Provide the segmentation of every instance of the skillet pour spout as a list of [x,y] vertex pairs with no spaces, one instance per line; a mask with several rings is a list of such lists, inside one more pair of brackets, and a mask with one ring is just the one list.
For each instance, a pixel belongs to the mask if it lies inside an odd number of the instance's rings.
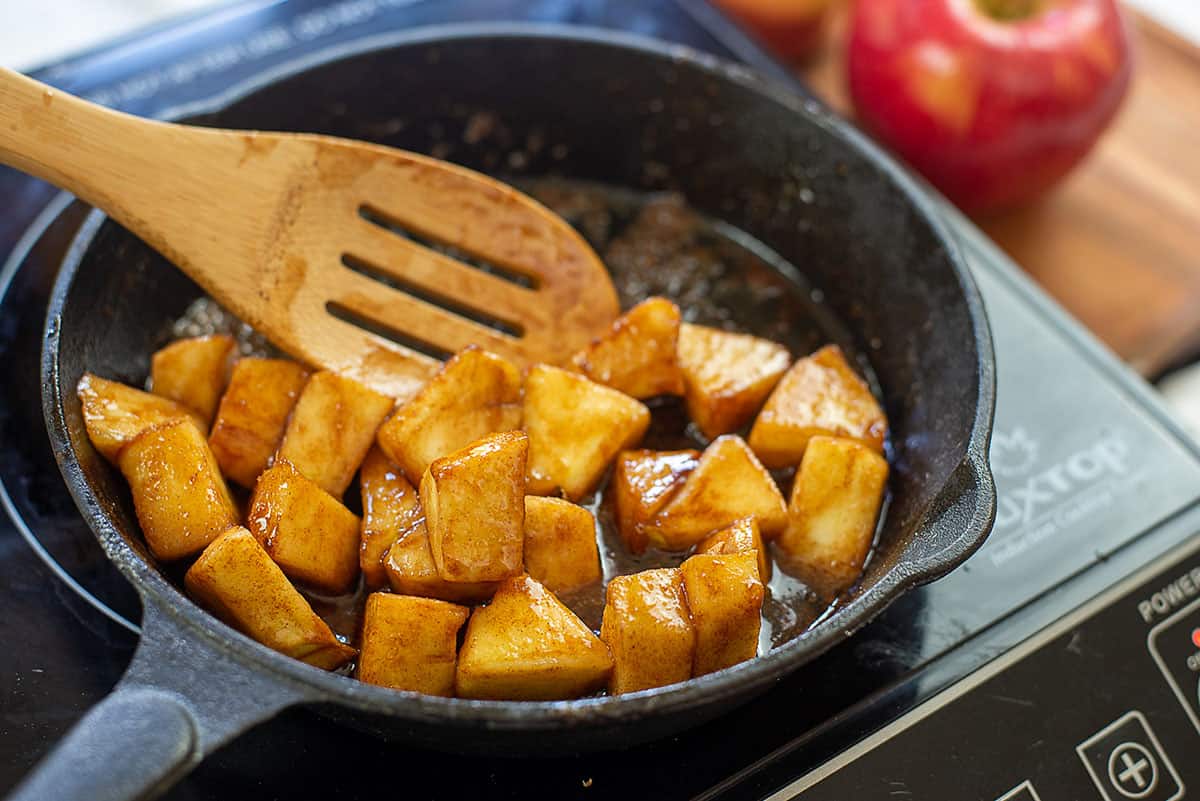
[[43,364],[43,400],[48,428],[66,483],[111,560],[137,589],[144,603],[142,644],[115,694],[92,711],[16,793],[14,799],[147,799],[171,784],[209,752],[254,724],[298,703],[383,737],[468,753],[523,754],[618,749],[693,727],[756,695],[862,627],[899,595],[956,567],[984,542],[995,512],[995,491],[987,463],[995,380],[990,333],[978,293],[930,198],[904,171],[841,119],[741,68],[650,40],[580,29],[488,25],[421,30],[365,41],[265,75],[188,114],[190,121],[233,128],[308,131],[362,139],[432,154],[509,179],[554,175],[646,192],[677,191],[697,210],[761,242],[787,263],[779,268],[799,293],[818,290],[876,379],[892,429],[891,503],[872,559],[858,587],[819,622],[754,660],[692,681],[627,695],[554,702],[500,702],[428,697],[370,686],[287,659],[228,628],[192,603],[161,572],[145,550],[124,482],[88,443],[73,387],[84,371],[139,382],[170,324],[201,291],[122,227],[96,213],[82,229],[58,277],[48,313]]

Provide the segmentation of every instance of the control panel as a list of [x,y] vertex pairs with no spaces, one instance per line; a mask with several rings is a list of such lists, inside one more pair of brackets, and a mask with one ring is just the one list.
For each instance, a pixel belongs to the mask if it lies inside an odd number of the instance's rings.
[[770,801],[971,799],[981,801],[1172,801],[1200,797],[1200,536],[1162,564],[1144,569],[900,717],[815,770],[769,795]]

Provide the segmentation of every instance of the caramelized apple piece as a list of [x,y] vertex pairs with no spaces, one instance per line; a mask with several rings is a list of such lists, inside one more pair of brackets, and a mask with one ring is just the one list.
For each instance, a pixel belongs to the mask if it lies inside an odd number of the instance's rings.
[[432,553],[440,576],[450,582],[473,582],[493,581],[521,573],[524,535],[524,500],[528,439],[522,431],[510,431],[488,436],[458,451],[434,461],[426,471],[420,485],[421,505],[425,512]]
[[300,473],[287,461],[279,461],[261,475],[251,498],[248,516],[249,528],[267,552],[288,577],[332,594],[343,593],[350,589],[358,574],[359,519],[336,499]]
[[632,553],[641,554],[648,545],[647,527],[659,511],[682,485],[698,463],[700,452],[693,450],[671,451],[634,450],[621,453],[618,457],[612,480],[612,494],[615,517],[619,533],[625,545]]
[[185,578],[186,589],[199,604],[230,625],[269,648],[317,667],[329,670],[339,667],[352,659],[357,653],[355,649],[340,642],[304,598],[292,585],[251,534],[245,528],[235,527],[226,531],[211,543],[187,572]]
[[525,496],[525,523],[524,562],[527,573],[553,592],[561,594],[601,580],[601,570],[595,528],[595,518],[589,510],[564,500],[534,496]]
[[241,486],[252,489],[258,477],[267,467],[282,439],[288,419],[309,376],[309,371],[297,363],[282,359],[242,358],[234,364],[229,383],[221,399],[209,437],[209,443],[225,475]]
[[411,400],[402,405],[378,432],[378,443],[413,483],[418,483],[432,461],[462,448],[488,434],[517,429],[521,422],[521,379],[519,371],[508,360],[474,346],[469,346],[450,359]]
[[531,368],[526,379],[524,403],[524,426],[529,436],[528,490],[530,494],[545,495],[560,490],[567,499],[577,501],[591,491],[617,453],[640,440],[649,425],[650,413],[646,406],[622,393],[596,383],[580,375],[539,363]]
[[457,635],[469,616],[469,610],[465,607],[437,600],[376,592],[370,595],[366,602],[360,655],[356,674],[361,681],[395,689],[442,696],[453,696],[457,653]]
[[80,399],[84,423],[89,439],[98,452],[110,462],[116,465],[121,450],[136,437],[148,429],[178,418],[192,419],[199,428],[205,424],[195,412],[175,402],[86,372],[77,384],[77,395]]
[[549,591],[529,576],[517,576],[503,582],[489,605],[477,608],[469,621],[458,661],[457,688],[459,697],[504,700],[547,700],[575,698],[603,687],[614,664],[607,646]]
[[753,417],[789,365],[790,356],[786,348],[768,340],[707,327],[684,323],[680,330],[678,345],[678,359],[684,375],[686,406],[690,417],[707,437],[711,438],[740,429]]
[[701,676],[753,658],[757,655],[764,587],[759,579],[756,554],[747,552],[729,555],[698,554],[685,560],[681,569],[688,606],[696,634],[696,647],[693,669],[693,676]]
[[683,379],[677,359],[677,345],[681,316],[677,306],[666,298],[652,297],[635,306],[615,321],[609,331],[572,357],[571,365],[592,380],[620,391],[634,398],[648,398],[663,395],[682,395],[684,391]]
[[809,442],[793,487],[787,527],[778,540],[781,567],[799,577],[825,598],[831,598],[849,587],[858,579],[872,544],[888,476],[888,463],[870,448],[855,440],[815,436]]
[[762,534],[769,537],[781,531],[787,523],[786,503],[773,479],[741,438],[735,435],[726,435],[717,439],[706,449],[697,466],[687,478],[684,484],[661,510],[646,531],[650,542],[658,547],[670,550],[682,550],[698,543],[708,534],[746,516],[756,518]]
[[442,578],[438,571],[430,546],[426,525],[423,519],[392,545],[383,561],[390,585],[396,593],[433,598],[463,604],[475,604],[489,600],[498,586],[498,582],[450,582]]
[[366,584],[369,588],[377,589],[386,585],[388,581],[383,559],[395,542],[424,522],[424,515],[417,492],[400,471],[378,447],[373,447],[363,463],[360,474],[363,513],[359,559]]
[[749,437],[750,446],[768,469],[798,464],[810,439],[817,434],[855,439],[881,453],[887,433],[886,417],[865,381],[854,372],[836,345],[829,345],[795,363],[776,386],[754,424]]
[[355,381],[323,370],[313,375],[306,384],[292,413],[276,458],[288,461],[299,471],[331,495],[340,499],[372,444],[377,430],[392,408],[393,400]]
[[678,568],[661,568],[615,577],[609,582],[600,635],[612,652],[614,667],[609,683],[609,693],[617,694],[658,687],[686,680],[691,677],[696,645],[695,633],[685,597],[682,573]]
[[219,400],[229,379],[230,363],[236,352],[236,343],[232,337],[221,334],[177,340],[154,353],[151,360],[151,388],[153,393],[173,400],[195,412],[207,427],[212,420]]
[[156,558],[166,561],[187,557],[197,553],[228,528],[238,523],[238,514],[215,459],[195,421],[189,418],[177,418],[145,431],[134,439],[119,453],[118,464],[130,487],[138,520],[147,543]]
[[771,560],[764,543],[756,520],[752,517],[746,517],[735,521],[728,527],[709,536],[697,546],[696,554],[729,554],[754,552],[757,558],[759,579],[766,585],[771,576]]

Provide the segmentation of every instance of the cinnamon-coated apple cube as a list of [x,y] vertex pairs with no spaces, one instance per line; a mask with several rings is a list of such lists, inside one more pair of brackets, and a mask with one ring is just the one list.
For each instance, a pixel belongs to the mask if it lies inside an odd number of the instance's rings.
[[696,634],[696,647],[692,674],[698,677],[753,658],[757,655],[764,587],[758,576],[758,565],[755,553],[746,553],[716,555],[708,554],[694,555],[683,562],[681,569],[689,611]]
[[705,435],[710,438],[738,430],[751,420],[788,367],[791,359],[787,349],[776,343],[761,338],[683,322],[680,330],[678,344],[678,359],[684,376],[686,408],[691,418]]
[[518,369],[506,359],[475,346],[469,346],[450,359],[414,397],[399,407],[394,415],[378,430],[378,443],[412,482],[417,484],[432,461],[459,449],[488,434],[517,429],[521,422],[521,378]]
[[177,340],[154,353],[151,359],[151,389],[153,393],[173,400],[196,412],[206,426],[211,423],[219,401],[229,379],[230,365],[236,351],[236,342],[230,335],[218,334]]
[[269,648],[314,666],[329,670],[339,667],[352,659],[357,651],[337,639],[329,627],[313,610],[309,603],[289,581],[250,532],[240,526],[229,529],[211,543],[186,573],[185,584],[187,591],[199,604],[230,625]]
[[850,366],[838,345],[829,345],[796,362],[776,386],[756,420],[749,436],[749,444],[766,467],[777,468],[799,464],[810,439],[817,434],[855,439],[878,452],[882,452],[888,426],[885,415],[867,384]]
[[684,391],[683,377],[677,360],[677,346],[681,317],[679,308],[669,300],[659,297],[652,297],[635,306],[615,321],[610,330],[572,357],[571,366],[592,380],[618,390],[634,398],[648,398],[663,395],[682,395]]
[[750,552],[756,552],[760,580],[765,584],[771,579],[771,560],[764,543],[756,519],[752,517],[745,517],[736,521],[728,527],[712,534],[700,543],[696,550],[696,554],[730,554]]
[[375,438],[376,431],[393,407],[393,400],[357,382],[326,370],[313,375],[306,384],[292,413],[276,458],[285,460],[331,495],[341,498]]
[[309,376],[309,371],[300,364],[288,360],[247,357],[234,363],[229,383],[220,401],[209,436],[209,442],[224,473],[229,479],[251,490],[258,477],[267,467],[282,439],[289,417]]
[[287,576],[327,593],[336,594],[349,591],[358,575],[359,565],[360,522],[357,516],[286,461],[279,461],[261,475],[252,495],[247,526]]
[[620,451],[633,445],[644,435],[650,421],[650,412],[645,405],[623,393],[596,383],[583,376],[539,363],[527,373],[524,400],[524,427],[529,436],[528,492],[544,496],[560,490],[567,499],[577,501],[593,489],[609,464]]
[[696,637],[685,597],[682,573],[678,568],[660,568],[614,577],[608,584],[600,635],[612,653],[614,664],[608,687],[610,693],[617,694],[658,687],[687,680],[691,677],[696,646]]
[[527,573],[553,592],[562,594],[601,580],[601,569],[595,530],[595,518],[590,511],[565,500],[535,496],[525,496],[525,521],[524,564]]
[[619,533],[625,546],[634,554],[644,553],[648,543],[647,527],[658,512],[682,485],[698,463],[701,452],[694,450],[670,451],[632,450],[623,452],[618,456],[611,483],[614,514]]
[[595,691],[605,685],[613,665],[608,647],[569,609],[548,590],[529,576],[524,575],[508,579],[502,583],[489,605],[477,608],[468,623],[458,662],[456,680],[458,696],[467,698],[507,700],[548,700],[573,698]]
[[770,537],[780,532],[787,523],[787,508],[783,497],[771,476],[742,439],[734,434],[717,438],[706,450],[684,484],[658,513],[646,531],[650,543],[668,550],[682,550],[697,544],[709,533],[727,526],[742,517],[755,517],[763,536]]
[[831,598],[851,586],[859,577],[874,539],[880,508],[885,494],[888,471],[887,461],[871,448],[855,440],[816,436],[810,440],[794,483],[789,506],[788,525],[778,540],[781,566],[788,572],[796,575],[824,597]]
[[359,554],[360,566],[368,588],[377,589],[386,585],[388,581],[384,561],[385,556],[395,542],[423,523],[424,517],[417,491],[398,468],[378,447],[372,447],[361,467],[360,480],[363,513]]
[[118,465],[130,487],[138,520],[149,548],[156,558],[166,561],[187,557],[199,552],[226,529],[237,524],[239,516],[215,459],[195,421],[189,418],[177,418],[144,431],[119,452]]
[[511,431],[491,435],[431,463],[420,483],[420,497],[434,559],[441,578],[453,582],[472,582],[495,581],[520,573],[522,569],[525,506],[524,502],[528,439],[523,431]]
[[136,437],[148,429],[178,418],[192,419],[199,428],[205,424],[196,413],[176,402],[120,383],[101,378],[86,372],[77,383],[77,395],[81,403],[82,416],[89,439],[98,452],[110,462],[116,465],[121,450]]
[[443,696],[453,696],[457,655],[457,635],[471,613],[468,608],[438,600],[378,592],[370,595],[366,602],[357,677],[364,682],[394,689]]
[[384,558],[384,564],[389,584],[396,593],[438,599],[461,604],[477,604],[490,599],[498,586],[498,582],[450,582],[442,578],[438,571],[430,545],[425,521],[421,518],[415,526],[392,545]]

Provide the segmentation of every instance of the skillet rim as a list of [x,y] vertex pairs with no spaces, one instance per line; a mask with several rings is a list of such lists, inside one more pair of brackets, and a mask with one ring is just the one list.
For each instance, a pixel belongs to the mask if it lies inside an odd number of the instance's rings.
[[[68,432],[58,360],[62,310],[76,274],[108,215],[93,210],[69,247],[54,284],[48,308],[41,368],[43,410],[55,457],[74,500],[110,559],[140,594],[144,608],[152,605],[167,613],[174,624],[252,670],[263,671],[320,694],[310,700],[333,703],[359,711],[435,723],[479,725],[494,729],[550,730],[680,711],[693,705],[743,697],[797,669],[866,624],[906,590],[947,573],[983,545],[995,515],[995,491],[987,460],[995,402],[995,365],[990,328],[979,291],[929,191],[849,123],[769,77],[695,49],[643,36],[593,27],[522,23],[466,23],[431,26],[377,35],[335,45],[261,72],[206,101],[173,108],[159,116],[168,120],[214,113],[279,81],[320,66],[397,47],[483,39],[513,39],[601,45],[685,64],[777,104],[807,119],[827,135],[842,140],[892,182],[941,242],[965,303],[975,341],[979,379],[975,414],[963,459],[935,500],[941,500],[964,468],[981,499],[957,536],[933,554],[901,561],[871,586],[840,608],[827,620],[758,658],[712,674],[672,685],[621,695],[557,701],[485,701],[431,696],[377,687],[306,665],[267,648],[218,620],[189,599],[148,562],[137,555],[105,515],[83,472]],[[928,516],[918,530],[931,528]],[[960,495],[944,505],[953,507]]]

